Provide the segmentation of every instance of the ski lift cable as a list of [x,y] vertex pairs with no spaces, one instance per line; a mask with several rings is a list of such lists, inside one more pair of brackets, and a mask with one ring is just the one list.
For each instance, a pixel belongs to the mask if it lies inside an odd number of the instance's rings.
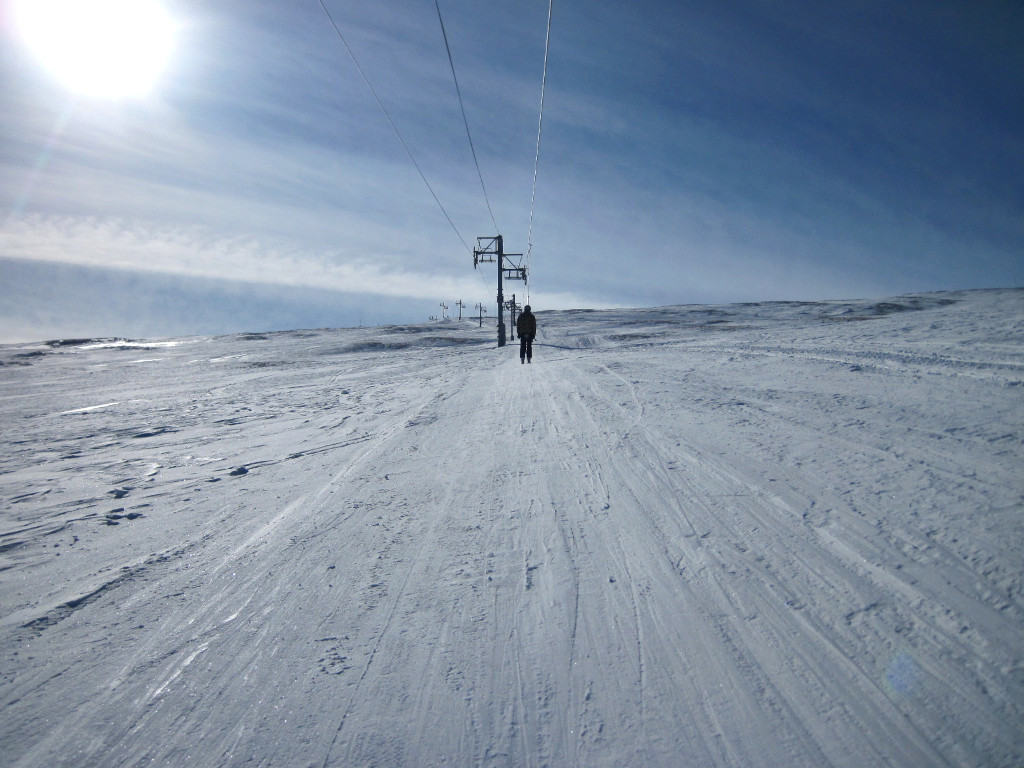
[[[549,4],[544,54],[537,136],[535,162],[532,187],[528,237],[528,245],[526,257],[527,275],[530,276],[530,261],[533,243],[532,239],[538,171],[540,152],[547,70],[553,7],[553,0],[549,0]],[[530,292],[530,283],[528,279],[526,286],[527,300],[529,300]]]
[[466,131],[468,141],[479,178],[485,201],[495,232],[500,232],[494,216],[485,185],[472,138],[461,92],[457,78],[452,55],[440,7],[439,0],[435,0],[435,4],[448,57],[455,87]]
[[473,251],[454,223],[427,179],[422,169],[398,129],[364,71],[336,22],[324,3],[324,0],[319,0],[321,6],[363,80],[412,162],[424,183],[453,230],[468,251]]

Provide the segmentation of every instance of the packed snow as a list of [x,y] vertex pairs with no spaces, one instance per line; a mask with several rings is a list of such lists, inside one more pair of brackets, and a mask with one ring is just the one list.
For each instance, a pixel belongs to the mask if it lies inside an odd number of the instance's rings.
[[492,320],[176,339],[156,342],[88,339],[0,347],[2,466],[0,537],[0,764],[7,766],[851,766],[1020,766],[1024,757],[1024,290],[907,295],[886,300],[541,312],[533,364],[521,365],[516,343],[498,349]]

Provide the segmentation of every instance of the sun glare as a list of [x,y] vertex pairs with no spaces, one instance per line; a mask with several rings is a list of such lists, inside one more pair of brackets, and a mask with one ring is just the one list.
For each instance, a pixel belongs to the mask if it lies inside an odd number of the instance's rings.
[[69,88],[82,95],[105,98],[141,96],[149,92],[164,68],[173,44],[174,25],[169,15],[157,0],[15,0],[16,17],[23,37],[48,70]]

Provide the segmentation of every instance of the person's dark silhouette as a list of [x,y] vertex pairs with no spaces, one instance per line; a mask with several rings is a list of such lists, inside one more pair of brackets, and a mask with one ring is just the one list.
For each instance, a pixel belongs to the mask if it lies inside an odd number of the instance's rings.
[[520,338],[520,353],[521,363],[532,362],[532,342],[536,334],[536,318],[532,313],[530,305],[526,305],[516,322],[516,330]]

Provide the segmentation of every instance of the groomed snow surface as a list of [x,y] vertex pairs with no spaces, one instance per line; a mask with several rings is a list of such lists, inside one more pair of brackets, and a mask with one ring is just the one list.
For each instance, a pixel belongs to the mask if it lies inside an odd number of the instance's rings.
[[7,766],[924,766],[1021,766],[1024,754],[1024,290],[909,295],[888,300],[541,313],[533,365],[520,365],[517,346],[495,347],[493,320],[365,329],[324,330],[146,342],[84,340],[1,347],[0,764]]

